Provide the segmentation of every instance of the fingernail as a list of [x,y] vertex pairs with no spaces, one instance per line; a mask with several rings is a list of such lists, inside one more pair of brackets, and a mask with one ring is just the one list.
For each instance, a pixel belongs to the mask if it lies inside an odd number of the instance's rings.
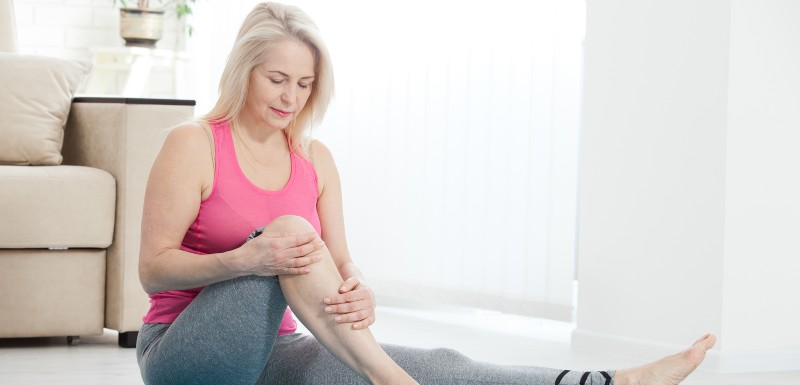
[[360,324],[355,324],[354,323],[353,328],[356,329],[360,328]]
[[341,286],[340,290],[346,290],[346,286]]
[[324,298],[324,301],[327,305],[327,303],[331,303],[331,298]]
[[335,321],[337,321],[337,322],[342,320],[342,317],[341,316],[337,316],[336,318],[335,316]]
[[332,308],[330,307],[325,307],[324,311],[327,312],[331,312],[332,310]]

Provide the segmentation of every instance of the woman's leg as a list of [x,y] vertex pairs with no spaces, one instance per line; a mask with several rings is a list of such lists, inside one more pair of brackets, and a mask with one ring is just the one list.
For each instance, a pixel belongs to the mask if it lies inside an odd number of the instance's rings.
[[[423,349],[387,344],[382,344],[383,349],[405,370],[422,385],[546,385],[610,384],[614,372],[588,372],[586,382],[580,382],[586,372],[572,372],[554,369],[516,366],[507,366],[475,361],[452,349]],[[313,336],[298,334],[279,337],[260,385],[297,385],[328,384],[332,385],[369,384],[335,359]]]
[[235,384],[250,385],[255,384],[262,372],[272,350],[287,305],[276,277],[246,276],[210,285],[203,289],[193,301],[172,324],[147,324],[142,327],[137,344],[137,355],[143,379],[146,385],[173,384]]
[[[632,385],[677,385],[700,364],[706,350],[713,346],[714,340],[713,335],[702,338],[685,351],[644,366],[616,371],[600,371],[588,372],[521,366],[508,366],[475,361],[452,349],[424,349],[384,344],[383,348],[397,363],[423,385],[581,385]],[[259,385],[368,384],[359,377],[332,355],[312,336],[299,334],[278,337],[273,353]]]
[[[363,377],[375,384],[417,384],[414,380],[386,354],[368,329],[354,330],[350,324],[335,323],[332,316],[324,312],[324,297],[338,294],[338,289],[343,281],[326,247],[322,247],[323,259],[310,266],[311,273],[299,275],[281,275],[279,279],[285,297],[291,308],[301,321],[332,354]],[[267,226],[265,232],[275,231],[300,233],[314,231],[310,223],[300,217],[284,216],[276,219]]]
[[[279,280],[285,297],[303,323],[317,338],[295,334],[278,338],[272,356],[270,352],[274,339],[270,340],[263,356],[269,358],[266,366],[247,363],[247,369],[263,368],[258,384],[341,384],[366,383],[365,377],[373,383],[414,383],[406,371],[425,384],[556,384],[676,385],[695,369],[715,342],[715,336],[704,336],[686,351],[640,367],[606,372],[579,372],[531,367],[505,366],[476,362],[451,349],[418,349],[392,345],[379,346],[367,329],[353,330],[349,325],[335,323],[324,310],[322,298],[337,292],[342,280],[327,250],[322,248],[326,258],[311,266],[312,272],[304,275],[281,276]],[[303,218],[287,216],[278,218],[267,226],[266,232],[307,232],[313,228]],[[273,333],[268,335],[274,336],[280,322],[276,319],[271,324],[275,325]],[[231,377],[221,377],[216,382],[230,383]],[[140,356],[148,357],[149,352],[147,348]],[[256,337],[261,336],[262,331],[255,331]],[[350,368],[355,369],[362,377],[357,376]]]

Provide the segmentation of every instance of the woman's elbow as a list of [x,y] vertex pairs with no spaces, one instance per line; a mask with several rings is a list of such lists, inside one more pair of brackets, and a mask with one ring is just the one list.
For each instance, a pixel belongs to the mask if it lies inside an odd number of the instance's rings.
[[140,283],[145,292],[149,295],[155,294],[161,291],[157,287],[153,279],[153,275],[152,270],[149,266],[140,259],[139,268],[138,270]]

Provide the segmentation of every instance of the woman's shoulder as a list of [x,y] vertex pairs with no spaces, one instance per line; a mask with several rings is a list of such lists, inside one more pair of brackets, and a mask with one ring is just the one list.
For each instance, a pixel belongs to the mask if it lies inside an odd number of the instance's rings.
[[206,132],[210,132],[211,129],[208,123],[200,121],[193,121],[181,123],[168,129],[169,132],[167,138],[186,140],[190,141],[207,138]]
[[213,136],[208,125],[198,121],[182,123],[170,128],[161,150],[163,155],[173,160],[175,165],[180,163],[197,164],[203,164],[207,162],[213,165],[213,161],[209,161],[209,158],[213,159],[214,146],[213,143]]
[[203,123],[199,122],[185,122],[170,128],[159,155],[153,167],[156,169],[163,170],[172,177],[177,176],[185,180],[198,182],[201,187],[204,198],[213,183],[214,155],[213,140]]
[[323,191],[325,186],[330,182],[338,183],[338,172],[336,168],[333,156],[330,149],[317,139],[311,141],[310,146],[310,154],[318,180],[320,193]]
[[316,139],[312,139],[310,145],[310,149],[309,154],[315,164],[319,161],[326,163],[333,162],[333,157],[331,152],[327,146],[323,144],[320,140]]
[[196,151],[201,148],[208,149],[210,143],[213,143],[213,135],[210,127],[207,123],[199,121],[192,121],[179,124],[169,129],[164,145],[164,147],[173,151],[188,152]]

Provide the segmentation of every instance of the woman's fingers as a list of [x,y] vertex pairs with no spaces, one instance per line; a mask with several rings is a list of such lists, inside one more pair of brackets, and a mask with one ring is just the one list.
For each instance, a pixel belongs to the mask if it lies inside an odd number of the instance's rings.
[[279,274],[286,275],[297,275],[310,273],[310,269],[306,268],[283,268],[279,273]]
[[306,274],[312,272],[308,266],[314,263],[319,262],[322,258],[322,253],[314,253],[302,257],[292,258],[287,260],[284,267],[280,268],[280,274]]
[[333,319],[339,323],[352,323],[361,322],[367,319],[370,315],[372,314],[366,311],[359,311],[355,312],[337,316]]
[[364,310],[369,308],[368,304],[364,300],[360,301],[348,302],[347,303],[336,305],[329,305],[325,307],[325,311],[329,313],[342,315]]
[[353,329],[361,329],[366,328],[373,324],[375,320],[374,309],[374,301],[371,290],[367,286],[362,286],[360,280],[354,277],[345,281],[340,288],[340,294],[327,297],[322,300],[325,304],[325,312],[334,315],[334,321],[341,323],[352,323]]
[[364,300],[370,297],[370,293],[366,290],[357,290],[331,296],[324,298],[324,302],[329,305],[345,304],[339,306],[344,306],[349,303],[357,301]]
[[267,276],[282,275],[305,274],[311,272],[309,265],[320,261],[323,257],[321,250],[325,245],[324,241],[320,238],[316,232],[300,233],[278,232],[262,233],[251,241],[246,242],[252,254],[252,269],[248,270],[255,274]]
[[353,329],[363,329],[368,327],[374,323],[375,319],[374,315],[370,315],[370,316],[363,320],[359,322],[354,323],[353,325]]
[[280,259],[295,259],[299,257],[304,257],[323,248],[326,244],[321,239],[317,239],[317,240],[307,243],[298,246],[280,249],[275,252],[276,256]]
[[[334,321],[341,323],[356,323],[359,325],[354,324],[354,328],[366,327],[370,325],[374,322],[374,308],[371,301],[365,298],[358,300],[350,301],[339,304],[330,304],[325,306],[325,312],[334,315]],[[347,293],[349,294],[356,294],[355,293]]]
[[320,242],[318,243],[313,243],[304,245],[297,247],[286,249],[281,250],[276,252],[276,256],[280,259],[294,259],[306,256],[318,251],[324,247],[324,243]]
[[351,291],[355,288],[359,286],[361,283],[359,279],[355,277],[350,277],[342,283],[341,287],[339,288],[339,292],[342,293],[346,293]]
[[306,267],[321,260],[322,258],[322,254],[318,252],[315,252],[302,257],[298,257],[287,260],[287,268],[299,268]]
[[270,233],[262,233],[260,237],[270,238],[273,241],[272,244],[274,248],[279,250],[284,249],[289,249],[299,247],[310,244],[320,243],[321,241],[324,246],[324,243],[316,232],[300,233],[276,232],[272,232]]
[[286,242],[285,247],[296,247],[308,244],[314,243],[315,241],[322,242],[319,236],[316,232],[305,233],[293,234],[282,239]]
[[362,301],[351,302],[338,305],[329,305],[325,307],[325,311],[331,314],[335,314],[334,320],[341,323],[348,322],[355,322],[364,320],[372,316],[373,310],[367,301],[362,300]]

